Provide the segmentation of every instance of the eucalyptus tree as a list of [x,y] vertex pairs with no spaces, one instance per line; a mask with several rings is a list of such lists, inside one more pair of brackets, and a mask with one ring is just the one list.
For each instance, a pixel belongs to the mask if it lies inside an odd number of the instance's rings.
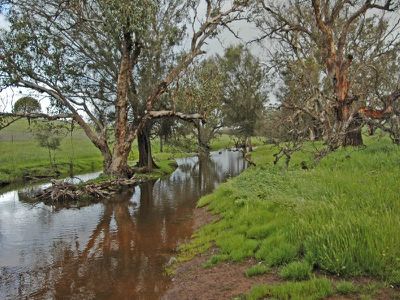
[[[337,0],[313,0],[309,1],[291,0],[278,2],[277,1],[258,1],[256,23],[264,34],[260,39],[270,37],[280,53],[280,64],[291,61],[300,64],[312,60],[320,67],[319,83],[314,86],[314,92],[303,104],[296,107],[294,113],[301,112],[311,114],[322,122],[332,121],[330,127],[326,132],[326,139],[331,148],[335,148],[339,146],[362,145],[361,127],[363,118],[373,116],[372,110],[376,112],[379,106],[375,106],[369,109],[365,109],[365,104],[374,104],[378,92],[380,100],[384,100],[383,94],[395,92],[387,90],[388,86],[378,70],[389,71],[395,53],[399,51],[400,44],[399,35],[398,2],[389,0],[359,0],[355,1]],[[387,110],[381,110],[381,114],[387,114],[391,109],[391,105],[387,105]],[[319,105],[318,112],[312,112],[309,108]],[[375,84],[374,92],[370,89],[371,83]],[[393,77],[388,80],[393,82]]]
[[240,45],[228,48],[220,59],[221,69],[224,74],[224,85],[223,98],[224,104],[223,108],[224,118],[224,124],[233,128],[235,135],[241,140],[245,147],[249,147],[251,152],[251,138],[255,133],[257,123],[263,115],[267,101],[268,103],[268,95],[266,90],[267,74],[263,68],[259,59],[253,55],[249,50]]
[[41,106],[38,100],[34,98],[30,97],[23,97],[18,99],[15,103],[13,107],[13,112],[18,113],[40,113],[41,111]]
[[[133,142],[151,120],[166,117],[177,116],[183,119],[201,118],[200,114],[187,114],[170,110],[158,110],[161,97],[168,92],[169,87],[196,58],[204,53],[203,47],[208,40],[216,35],[219,29],[241,18],[249,1],[240,1],[208,0],[204,1],[120,0],[0,0],[0,4],[10,23],[10,30],[2,31],[0,45],[0,86],[3,88],[12,86],[30,89],[47,95],[59,114],[67,115],[80,125],[88,137],[104,156],[104,173],[127,177],[131,172],[128,163],[128,156]],[[150,82],[145,97],[140,87],[143,82],[146,65],[146,58],[150,60],[148,53],[154,54],[154,34],[156,30],[163,32],[162,36],[167,36],[166,42],[170,42],[169,48],[159,47],[161,60],[165,50],[170,53],[179,52],[179,56],[170,60]],[[175,38],[185,31],[189,36],[184,39]],[[110,129],[113,133],[110,141],[109,135]],[[185,48],[185,41],[189,41],[189,45]]]
[[205,120],[198,119],[191,122],[194,124],[194,133],[198,142],[198,153],[201,155],[208,155],[210,150],[210,143],[217,133],[220,128],[224,125],[223,118],[223,108],[224,104],[223,100],[224,94],[224,83],[225,75],[220,64],[220,58],[215,56],[193,65],[186,74],[186,76],[179,81],[179,86],[174,94],[176,105],[190,111],[197,112],[204,116]]
[[0,118],[0,130],[5,128],[9,126],[15,122],[23,118],[27,118],[29,125],[31,118],[39,118],[44,116],[41,112],[41,107],[40,103],[37,99],[30,97],[20,97],[14,104],[12,108],[12,113],[1,113]]

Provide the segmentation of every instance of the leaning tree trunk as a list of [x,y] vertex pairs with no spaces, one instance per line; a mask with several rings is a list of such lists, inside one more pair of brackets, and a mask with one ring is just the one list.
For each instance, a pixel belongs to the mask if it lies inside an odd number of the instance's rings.
[[154,160],[152,156],[151,142],[150,135],[151,129],[151,125],[146,125],[138,134],[137,140],[138,142],[139,160],[137,166],[143,168],[147,168],[149,171],[153,169],[158,167]]
[[115,141],[112,155],[112,159],[107,171],[108,174],[120,177],[130,177],[132,174],[131,169],[128,165],[128,158],[131,148],[132,143],[129,138],[130,130],[129,132],[128,115],[128,105],[131,86],[130,79],[132,75],[132,58],[131,53],[133,46],[132,38],[130,33],[126,32],[123,37],[124,38],[123,43],[122,55],[118,77],[117,86],[117,96],[115,108],[116,108],[115,117]]

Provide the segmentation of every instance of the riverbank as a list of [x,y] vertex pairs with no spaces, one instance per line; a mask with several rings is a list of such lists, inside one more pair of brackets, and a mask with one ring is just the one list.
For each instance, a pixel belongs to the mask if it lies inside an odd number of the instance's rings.
[[[258,167],[250,168],[237,177],[220,186],[214,193],[201,199],[198,205],[207,209],[218,221],[209,223],[198,230],[190,242],[181,246],[175,275],[171,289],[165,295],[165,299],[230,299],[234,297],[241,299],[260,299],[264,297],[283,299],[392,299],[400,296],[400,235],[400,202],[398,196],[400,192],[400,149],[386,140],[375,137],[366,141],[368,147],[360,149],[343,149],[324,159],[314,169],[302,170],[303,160],[310,166],[310,152],[297,153],[294,157],[290,168],[287,172],[280,166],[274,167],[272,163],[274,150],[268,146],[259,147],[252,156]],[[196,217],[211,219],[207,214],[201,213]]]

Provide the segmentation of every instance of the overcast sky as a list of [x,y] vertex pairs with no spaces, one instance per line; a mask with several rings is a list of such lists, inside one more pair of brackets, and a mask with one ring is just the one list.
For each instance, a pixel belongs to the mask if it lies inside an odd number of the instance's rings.
[[3,14],[0,14],[0,28],[7,28],[8,24],[7,20],[6,19]]
[[[237,39],[230,31],[226,29],[221,32],[218,36],[218,38],[211,40],[209,44],[206,48],[208,56],[215,53],[222,54],[224,49],[230,45],[242,43],[246,43],[255,39],[260,35],[256,28],[254,24],[247,23],[246,21],[238,21],[231,26],[231,29],[238,35],[240,39]],[[248,46],[253,54],[262,57],[262,50],[257,44],[253,43]]]

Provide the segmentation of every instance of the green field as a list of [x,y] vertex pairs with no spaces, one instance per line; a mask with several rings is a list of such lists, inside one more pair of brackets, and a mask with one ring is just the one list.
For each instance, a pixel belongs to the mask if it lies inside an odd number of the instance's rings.
[[[260,146],[252,156],[258,167],[250,168],[237,177],[222,185],[212,194],[201,199],[198,206],[207,206],[212,213],[221,215],[221,220],[205,226],[196,233],[192,241],[182,247],[179,261],[185,261],[215,245],[219,250],[204,266],[208,267],[223,261],[242,261],[251,257],[262,263],[248,270],[245,276],[254,276],[261,273],[274,272],[280,279],[280,283],[257,286],[247,295],[248,299],[270,298],[283,299],[321,299],[330,295],[350,293],[364,299],[373,299],[376,292],[385,287],[400,287],[400,148],[384,138],[375,137],[367,139],[365,148],[340,150],[323,159],[315,168],[307,170],[300,169],[300,161],[307,161],[310,166],[311,152],[296,153],[290,168],[287,172],[282,166],[272,166],[273,146]],[[372,278],[373,284],[361,284],[362,280],[353,280],[361,277]],[[336,278],[348,280],[338,282]]]
[[[54,174],[49,161],[48,150],[39,146],[29,129],[29,123],[25,120],[19,120],[10,126],[0,131],[0,182],[12,182],[21,180],[24,175],[39,176]],[[68,175],[70,171],[70,164],[73,163],[73,173],[76,174],[101,170],[102,166],[102,157],[99,150],[93,145],[80,128],[76,128],[73,132],[72,137],[69,135],[63,138],[60,149],[56,151],[56,158],[57,170],[64,176]],[[179,157],[186,156],[191,154],[182,149],[168,145],[164,146],[164,152],[160,153],[159,140],[152,141],[154,157],[157,163],[162,167],[166,167],[172,159]],[[233,146],[233,140],[227,135],[223,135],[213,140],[211,147],[215,150],[231,146]],[[134,165],[138,159],[137,144],[134,142],[132,151],[129,158],[130,164]],[[260,139],[254,139],[254,145],[262,144]]]
[[[30,131],[27,120],[21,120],[0,131],[0,181],[13,181],[20,180],[24,174],[37,175],[39,176],[48,174],[52,172],[49,161],[48,150],[39,146]],[[56,157],[57,169],[64,175],[68,174],[71,161],[73,164],[73,170],[76,174],[80,173],[100,170],[102,165],[101,154],[87,138],[82,130],[78,129],[74,131],[72,136],[67,136],[62,140],[60,150],[56,150]]]

